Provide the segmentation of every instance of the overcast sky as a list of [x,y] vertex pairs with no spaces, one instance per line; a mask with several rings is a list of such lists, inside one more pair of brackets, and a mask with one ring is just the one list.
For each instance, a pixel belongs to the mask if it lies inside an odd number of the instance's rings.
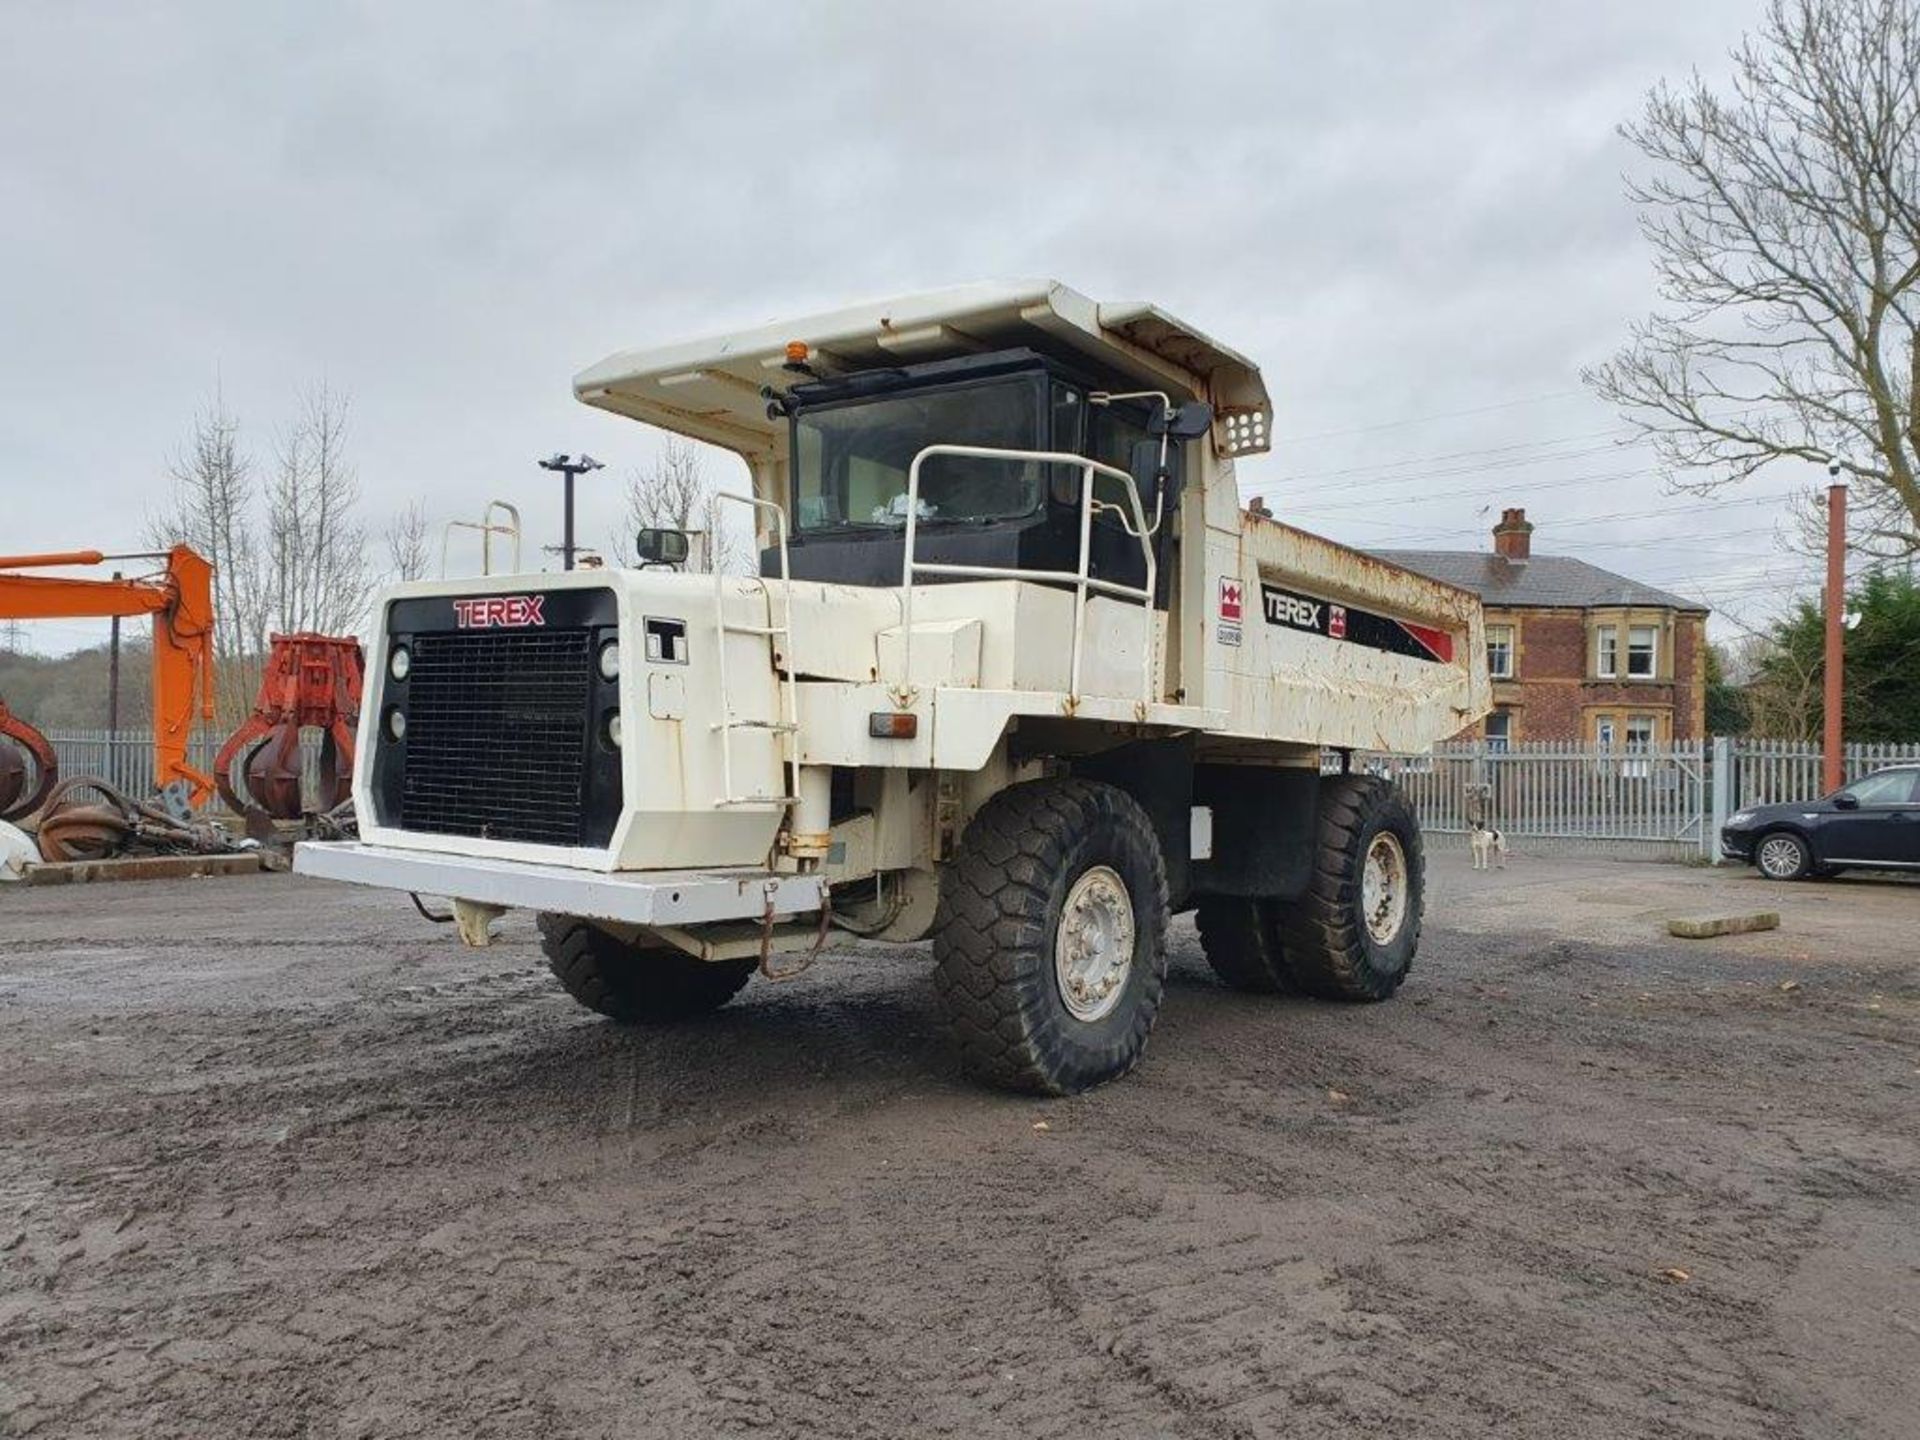
[[[1474,548],[1504,504],[1527,506],[1538,550],[1576,555],[1748,615],[1813,567],[1773,551],[1774,496],[1810,477],[1781,473],[1711,504],[1669,496],[1644,448],[1611,449],[1620,422],[1577,382],[1652,302],[1648,261],[1619,180],[1634,158],[1613,132],[1658,78],[1721,70],[1758,0],[1273,4],[862,3],[140,5],[0,2],[0,551],[133,545],[167,489],[166,466],[217,385],[263,463],[300,387],[321,378],[352,396],[352,448],[373,526],[419,495],[434,522],[475,516],[490,496],[518,501],[538,542],[558,539],[558,493],[534,457],[584,447],[612,467],[585,484],[584,536],[605,540],[618,520],[617,475],[653,454],[655,434],[572,401],[570,375],[612,351],[973,279],[1051,275],[1098,299],[1150,299],[1256,359],[1275,398],[1279,445],[1243,473],[1282,517],[1362,546]],[[88,628],[45,626],[33,638],[43,652],[82,642]]]

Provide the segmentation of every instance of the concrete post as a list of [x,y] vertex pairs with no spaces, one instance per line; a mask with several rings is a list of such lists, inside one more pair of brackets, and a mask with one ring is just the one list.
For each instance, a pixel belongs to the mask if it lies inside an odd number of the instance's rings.
[[1733,782],[1732,741],[1729,737],[1719,736],[1712,739],[1709,824],[1707,838],[1707,852],[1713,864],[1721,864],[1724,859],[1721,843],[1721,830],[1733,810],[1732,786]]

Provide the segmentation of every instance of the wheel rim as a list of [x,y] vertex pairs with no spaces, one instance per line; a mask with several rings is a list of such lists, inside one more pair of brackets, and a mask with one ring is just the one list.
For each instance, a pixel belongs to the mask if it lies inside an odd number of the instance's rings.
[[1759,855],[1760,868],[1768,875],[1778,878],[1790,878],[1801,866],[1800,848],[1797,841],[1787,836],[1776,835],[1763,842]]
[[1055,935],[1056,984],[1064,1004],[1075,1020],[1095,1022],[1110,1014],[1120,1002],[1132,966],[1136,929],[1131,897],[1120,875],[1108,866],[1095,866],[1082,874],[1068,892]]
[[1361,903],[1364,922],[1372,939],[1379,944],[1390,944],[1399,935],[1407,913],[1409,888],[1407,863],[1404,849],[1397,837],[1388,830],[1374,836],[1368,847],[1363,866]]

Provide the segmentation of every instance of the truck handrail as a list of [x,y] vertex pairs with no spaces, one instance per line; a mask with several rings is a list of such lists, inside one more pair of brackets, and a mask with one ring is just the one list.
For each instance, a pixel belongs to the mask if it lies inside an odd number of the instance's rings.
[[[491,549],[493,536],[497,534],[509,536],[512,541],[513,563],[511,573],[520,573],[521,547],[521,519],[517,507],[501,499],[488,502],[480,522],[449,520],[443,528],[441,578],[447,578],[451,537],[454,529],[477,530],[481,535],[483,575],[491,575]],[[511,518],[511,525],[498,524],[492,518],[496,509],[505,511]]]
[[[1079,700],[1086,602],[1089,591],[1143,602],[1141,702],[1153,703],[1154,645],[1153,621],[1157,571],[1149,527],[1134,478],[1127,472],[1081,455],[1062,452],[1030,451],[956,444],[933,444],[920,449],[909,466],[902,580],[902,689],[910,688],[915,574],[965,575],[986,579],[1010,579],[1047,583],[1071,578],[1075,587],[1074,621],[1071,642],[1069,696]],[[928,458],[941,455],[1065,465],[1081,471],[1079,556],[1077,570],[1070,572],[917,560],[915,555],[921,467]],[[1090,576],[1091,529],[1095,506],[1093,488],[1096,474],[1121,481],[1132,508],[1135,526],[1121,526],[1140,543],[1147,578],[1143,589]]]
[[[709,502],[709,532],[714,542],[708,553],[713,576],[716,654],[716,680],[721,718],[714,728],[720,738],[721,792],[715,806],[777,804],[789,807],[798,803],[800,777],[797,700],[797,672],[792,629],[793,607],[786,510],[778,502],[731,491],[717,491]],[[725,576],[716,561],[724,504],[744,505],[757,518],[762,511],[771,515],[780,559],[781,619],[775,624],[773,600],[763,577],[753,579],[768,602],[766,626],[731,625],[726,621]],[[758,635],[768,640],[770,657],[784,645],[785,674],[775,665],[775,680],[780,699],[780,718],[773,722],[741,720],[731,709],[726,660],[727,638],[728,633]],[[772,729],[777,738],[776,750],[785,751],[782,764],[787,773],[786,795],[733,794],[731,732],[742,729]]]

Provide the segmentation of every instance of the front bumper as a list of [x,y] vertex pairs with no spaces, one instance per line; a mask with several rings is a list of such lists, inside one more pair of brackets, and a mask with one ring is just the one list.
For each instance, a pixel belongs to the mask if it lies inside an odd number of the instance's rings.
[[1750,864],[1756,836],[1755,832],[1744,829],[1723,828],[1720,834],[1721,853],[1724,857]]
[[751,868],[606,873],[357,842],[302,842],[295,847],[293,869],[301,875],[494,905],[662,928],[810,913],[821,909],[827,886],[823,876],[784,874]]

